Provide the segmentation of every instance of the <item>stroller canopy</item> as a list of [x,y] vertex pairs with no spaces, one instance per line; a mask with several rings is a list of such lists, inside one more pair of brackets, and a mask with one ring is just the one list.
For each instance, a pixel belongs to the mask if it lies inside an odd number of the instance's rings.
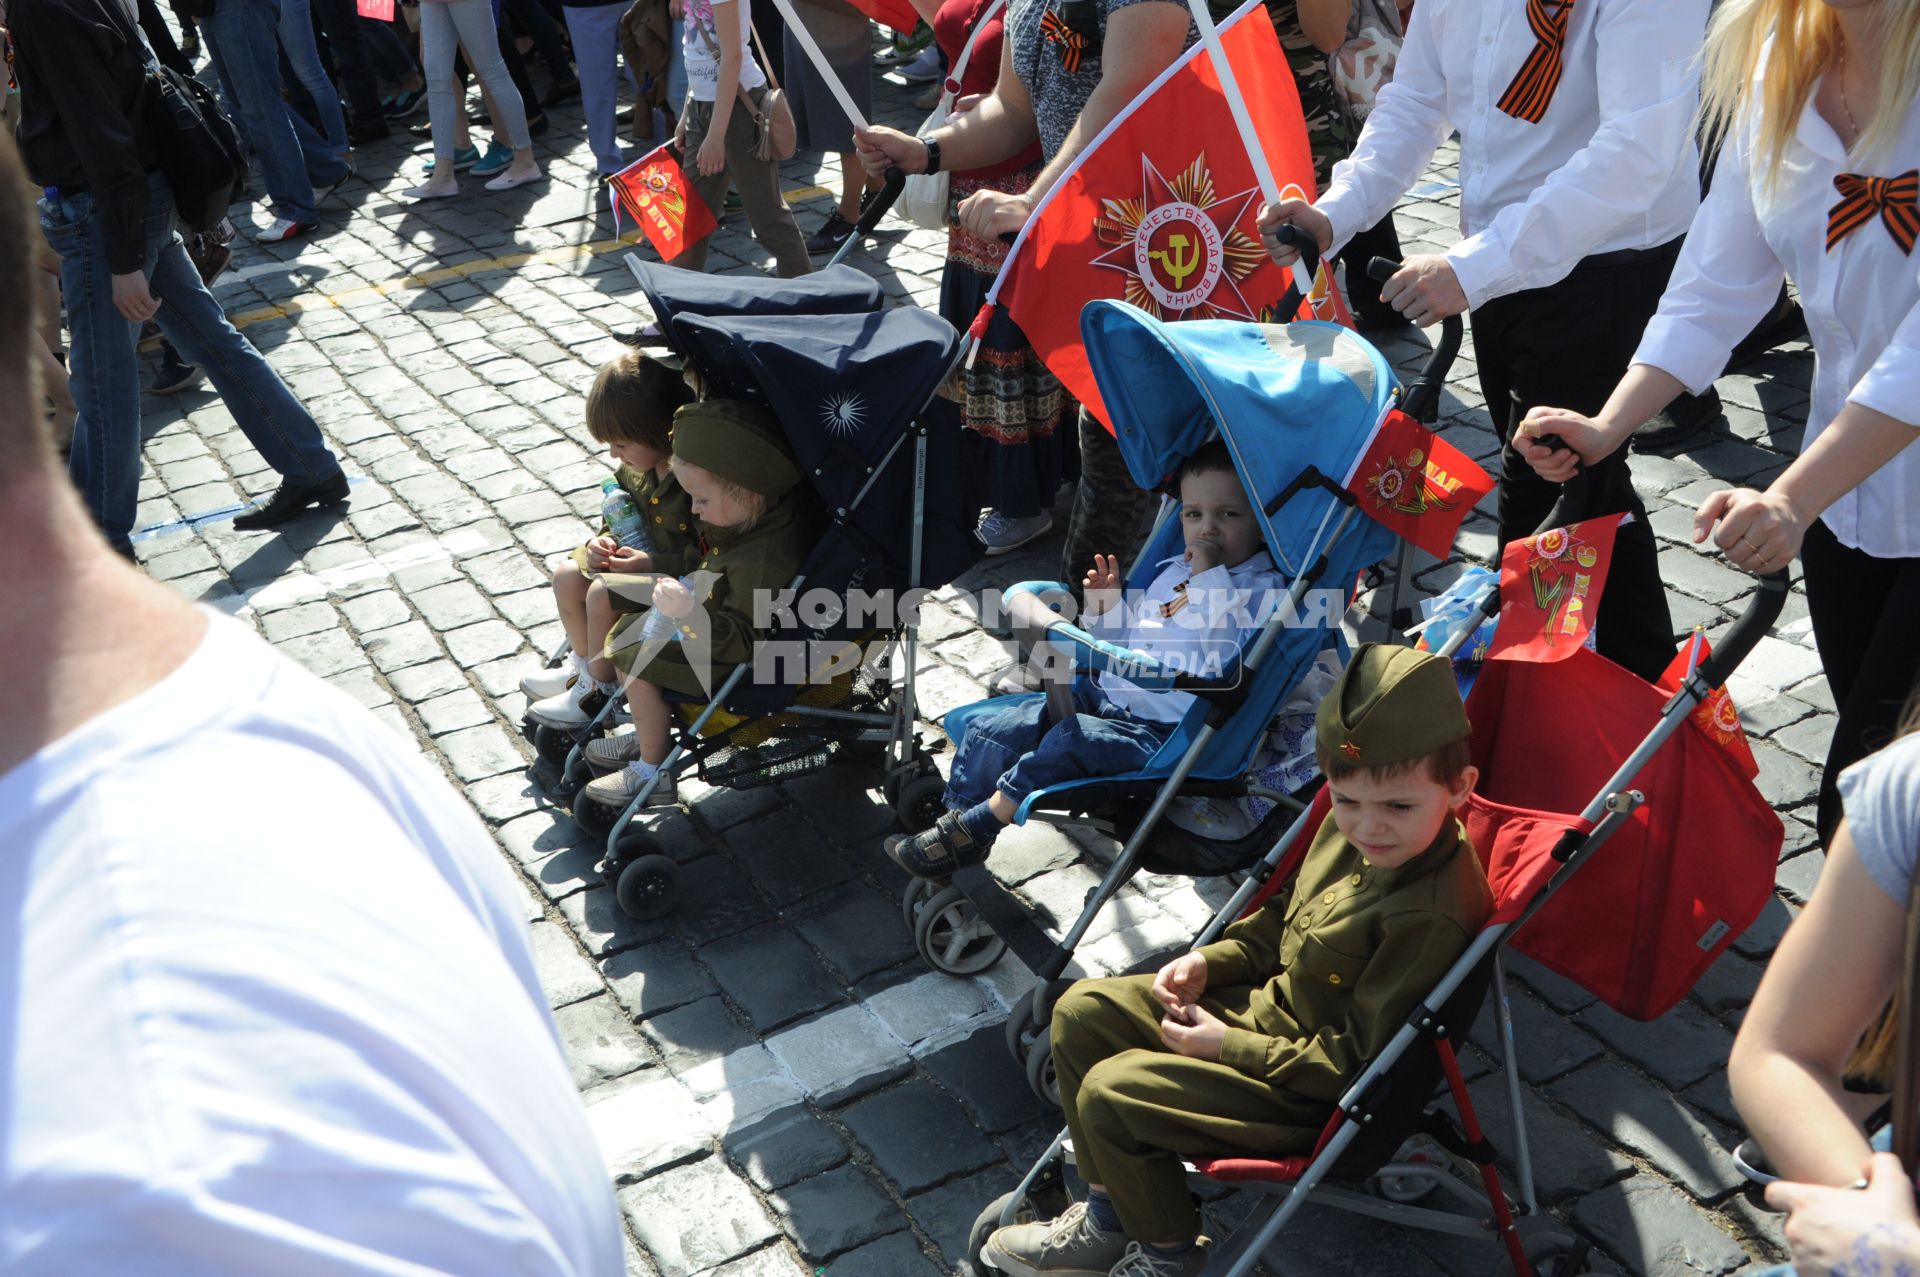
[[661,328],[671,337],[673,319],[679,315],[736,316],[758,315],[863,313],[879,310],[885,302],[883,290],[872,278],[849,266],[841,265],[789,280],[713,275],[640,260],[636,255],[625,258]]

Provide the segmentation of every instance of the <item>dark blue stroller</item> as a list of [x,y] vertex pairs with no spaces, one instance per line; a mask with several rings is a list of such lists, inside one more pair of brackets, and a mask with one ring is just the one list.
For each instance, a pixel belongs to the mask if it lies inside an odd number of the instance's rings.
[[[1085,344],[1132,477],[1144,488],[1162,489],[1183,459],[1216,435],[1224,439],[1243,484],[1255,502],[1266,548],[1291,585],[1284,599],[1268,600],[1236,665],[1215,678],[1156,668],[1151,658],[1104,643],[1045,609],[1069,592],[1062,583],[1022,583],[1007,591],[1016,637],[1048,646],[1083,679],[1112,666],[1139,687],[1186,690],[1198,697],[1171,736],[1138,773],[1085,778],[1033,792],[1014,819],[1090,825],[1124,836],[1123,848],[1064,937],[1052,940],[984,866],[960,872],[949,886],[916,880],[903,901],[922,956],[940,971],[971,975],[996,961],[1010,944],[1039,980],[1010,1013],[1006,1037],[1038,1094],[1053,1094],[1047,1029],[1058,984],[1099,912],[1138,870],[1185,875],[1224,874],[1256,864],[1303,807],[1294,795],[1262,791],[1246,778],[1277,711],[1336,633],[1359,573],[1391,554],[1397,538],[1361,512],[1345,485],[1379,423],[1399,399],[1399,382],[1382,356],[1348,329],[1319,321],[1274,325],[1219,321],[1162,322],[1119,302],[1097,301],[1082,312]],[[1256,829],[1228,842],[1208,842],[1164,819],[1176,798],[1261,797],[1272,804]],[[1144,589],[1162,561],[1183,551],[1177,501],[1169,500],[1126,585]],[[957,744],[976,715],[1014,698],[999,698],[951,710],[942,725]],[[1073,712],[1065,681],[1049,685],[1055,720]]]

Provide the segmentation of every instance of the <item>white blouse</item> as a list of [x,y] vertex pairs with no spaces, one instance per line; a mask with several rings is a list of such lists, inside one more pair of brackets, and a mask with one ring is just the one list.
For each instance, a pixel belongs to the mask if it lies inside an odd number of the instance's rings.
[[1691,130],[1698,99],[1697,57],[1709,8],[1707,0],[1579,0],[1568,15],[1562,77],[1541,120],[1531,124],[1501,111],[1497,105],[1537,44],[1525,0],[1418,0],[1392,82],[1384,86],[1350,158],[1337,165],[1317,208],[1333,222],[1336,249],[1381,218],[1420,177],[1438,144],[1457,128],[1460,134],[1460,242],[1445,253],[1472,308],[1493,298],[1558,282],[1586,255],[1661,245],[1683,234],[1698,205],[1697,155]]
[[[1833,181],[1841,173],[1892,178],[1920,167],[1920,103],[1911,104],[1894,142],[1881,155],[1849,158],[1839,137],[1815,109],[1810,96],[1772,184],[1752,170],[1752,123],[1731,136],[1659,307],[1634,360],[1663,369],[1699,394],[1722,372],[1733,347],[1773,305],[1784,273],[1798,288],[1816,358],[1803,449],[1850,401],[1920,427],[1920,252],[1904,253],[1877,212],[1827,251],[1828,214],[1842,198]],[[1826,510],[1823,519],[1841,543],[1882,558],[1920,556],[1920,447],[1911,446]]]

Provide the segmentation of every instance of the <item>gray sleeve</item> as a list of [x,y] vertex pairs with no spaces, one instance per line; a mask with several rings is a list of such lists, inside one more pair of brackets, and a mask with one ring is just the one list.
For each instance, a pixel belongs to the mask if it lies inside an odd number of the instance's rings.
[[1899,905],[1907,905],[1920,849],[1920,733],[1913,733],[1842,771],[1837,783],[1848,827],[1862,864],[1877,885]]

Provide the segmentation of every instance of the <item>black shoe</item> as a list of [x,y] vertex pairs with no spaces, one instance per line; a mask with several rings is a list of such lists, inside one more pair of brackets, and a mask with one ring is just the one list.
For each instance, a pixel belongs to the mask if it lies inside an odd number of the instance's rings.
[[371,144],[391,137],[391,131],[383,121],[376,120],[363,124],[357,122],[349,128],[348,136],[351,145],[357,147]]
[[539,100],[539,105],[544,111],[580,97],[582,92],[580,82],[576,77],[553,85],[546,96]]
[[810,254],[819,255],[833,252],[852,235],[854,224],[840,216],[836,209],[823,224],[820,230],[806,241],[806,248]]
[[186,389],[199,382],[202,376],[198,366],[185,363],[170,345],[163,347],[163,358],[151,388],[154,394],[171,395]]
[[285,481],[266,503],[253,508],[235,518],[232,525],[238,530],[260,530],[279,526],[292,520],[312,506],[333,507],[344,503],[349,495],[348,481],[343,472],[337,472],[329,478],[310,483],[290,479]]
[[545,136],[549,132],[550,124],[548,117],[544,112],[528,120],[529,135],[536,138]]

